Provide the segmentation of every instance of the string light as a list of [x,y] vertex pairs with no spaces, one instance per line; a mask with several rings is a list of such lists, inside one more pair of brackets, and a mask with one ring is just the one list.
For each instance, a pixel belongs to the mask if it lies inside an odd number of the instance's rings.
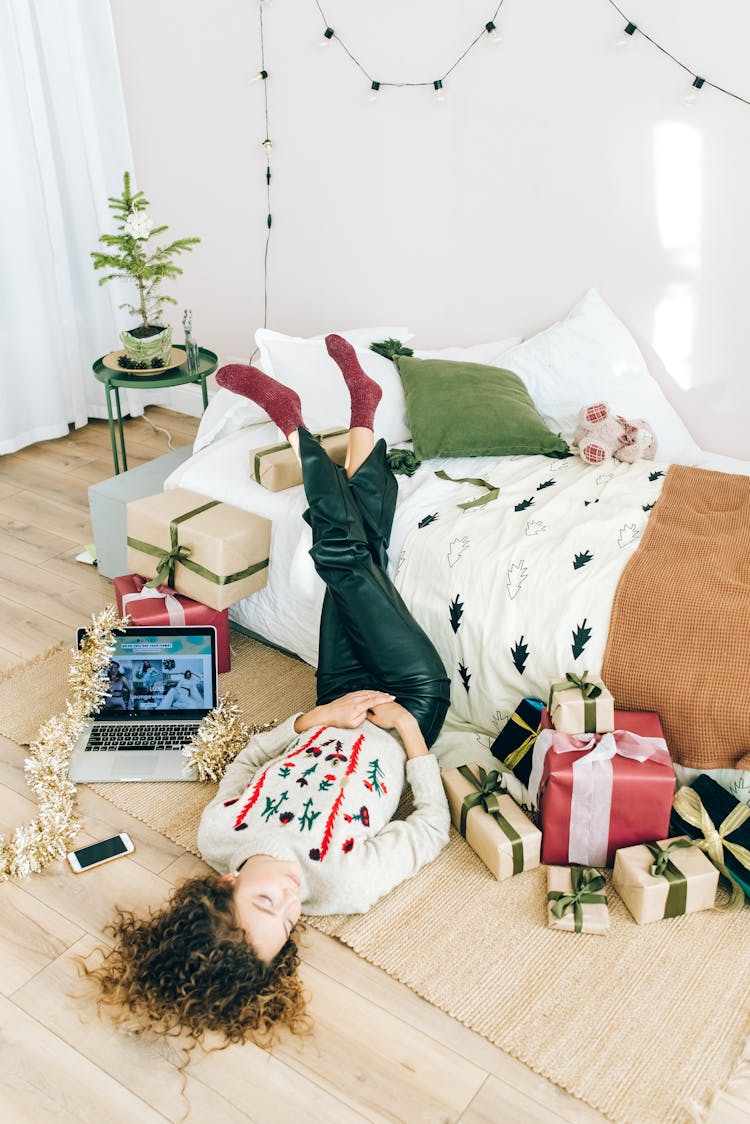
[[268,77],[268,73],[266,70],[262,70],[249,80],[252,82],[256,82],[261,80],[265,81]]
[[[643,38],[690,75],[692,79],[698,77],[692,69],[683,63],[630,19],[614,0],[606,0],[615,10],[624,22],[616,42],[616,46],[622,46],[632,41],[637,34]],[[467,56],[480,40],[484,38],[491,42],[501,42],[501,34],[496,21],[505,0],[500,0],[490,18],[455,61],[445,72],[439,81],[444,82]],[[366,69],[341,38],[330,26],[319,0],[314,0],[324,25],[322,45],[334,38],[367,80],[370,90],[373,91],[373,79]],[[378,81],[378,89],[388,87],[402,88],[407,87],[433,87],[437,97],[439,90],[433,81],[382,81]],[[732,92],[707,79],[702,77],[699,89],[705,85],[746,105],[750,105],[750,100]],[[687,96],[695,100],[695,95],[692,90]]]
[[696,91],[701,89],[705,83],[704,79],[698,76],[696,76],[693,81],[690,89],[684,97],[684,104],[688,107],[692,106],[698,97]]
[[[330,26],[319,0],[314,0],[324,25],[323,39],[319,42],[322,45],[334,38],[369,83],[370,94],[386,87],[432,87],[436,102],[442,104],[445,100],[444,81],[466,57],[481,39],[485,38],[491,42],[498,43],[502,40],[496,21],[505,0],[499,1],[490,19],[483,24],[481,30],[440,78],[432,81],[380,81],[376,83],[363,65],[337,33]],[[369,95],[367,101],[377,100]]]
[[616,41],[616,45],[621,47],[626,45],[632,37],[637,29],[637,25],[631,22],[628,22],[625,28],[624,28]]
[[380,82],[373,80],[370,87],[367,100],[371,103],[377,102],[379,93],[381,86]]
[[632,39],[636,32],[660,52],[671,60],[684,71],[692,77],[692,89],[688,92],[684,100],[687,105],[693,104],[697,96],[695,91],[707,86],[746,105],[750,105],[750,99],[741,96],[705,78],[697,76],[694,71],[649,35],[640,27],[631,22],[627,16],[614,0],[606,0],[626,22],[623,35],[618,42],[626,42],[625,35]]

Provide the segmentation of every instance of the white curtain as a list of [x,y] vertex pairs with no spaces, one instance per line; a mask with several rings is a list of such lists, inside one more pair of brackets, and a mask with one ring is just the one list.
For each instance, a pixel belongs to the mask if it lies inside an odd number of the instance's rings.
[[[108,0],[0,0],[0,150],[3,154],[0,193],[0,453],[9,453],[34,442],[66,435],[70,423],[82,427],[89,417],[106,417],[103,388],[92,375],[92,361],[116,347],[119,329],[127,325],[117,307],[127,296],[117,282],[100,287],[89,256],[102,232],[113,229],[106,199],[120,193],[123,170],[133,168],[112,20]],[[140,395],[123,395],[123,411],[140,412]]]

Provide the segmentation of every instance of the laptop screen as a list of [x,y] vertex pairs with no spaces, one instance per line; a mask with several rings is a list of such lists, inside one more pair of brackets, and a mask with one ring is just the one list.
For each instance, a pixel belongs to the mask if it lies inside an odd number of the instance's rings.
[[[115,646],[108,666],[103,673],[108,682],[108,693],[97,718],[150,717],[200,717],[216,705],[215,629],[186,626],[157,628],[135,627],[125,629],[115,635]],[[78,630],[78,644],[82,642],[84,630]]]

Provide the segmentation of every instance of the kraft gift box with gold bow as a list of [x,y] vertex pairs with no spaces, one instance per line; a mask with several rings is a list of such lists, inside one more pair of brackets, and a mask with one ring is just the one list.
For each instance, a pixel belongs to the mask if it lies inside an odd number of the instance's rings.
[[[282,491],[302,483],[302,471],[300,462],[289,442],[279,442],[250,451],[250,468],[253,479],[263,487],[273,492]],[[340,465],[344,465],[347,451],[349,430],[348,429],[332,429],[313,436],[322,446],[333,461]]]
[[503,792],[498,771],[487,772],[480,765],[472,764],[442,771],[442,777],[453,824],[498,881],[539,865],[540,857],[541,833],[521,810],[512,798]]
[[674,839],[622,848],[616,852],[612,884],[639,925],[711,908],[715,900],[719,873],[705,855],[684,836]]
[[701,774],[692,781],[690,786],[681,788],[675,795],[672,817],[672,831],[688,834],[719,870],[729,878],[735,888],[734,899],[739,902],[742,891],[750,900],[750,807],[738,801],[711,777],[706,774]]
[[267,580],[271,525],[269,520],[184,489],[175,489],[130,502],[127,507],[127,561],[131,569],[215,609],[221,610],[262,588]]
[[572,867],[552,866],[548,868],[547,920],[550,927],[561,930],[605,935],[610,926],[607,898],[604,893],[605,879],[597,869],[576,866]]
[[657,714],[642,713],[638,724],[643,734],[622,728],[607,734],[583,734],[578,737],[543,727],[535,744],[528,793],[531,804],[540,809],[543,836],[542,862],[558,864],[573,863],[585,866],[612,866],[615,852],[622,847],[667,837],[675,782],[675,773]]
[[564,677],[551,683],[547,708],[553,725],[558,731],[575,734],[589,732],[606,733],[615,729],[613,697],[601,679],[585,671],[581,673],[566,672]]

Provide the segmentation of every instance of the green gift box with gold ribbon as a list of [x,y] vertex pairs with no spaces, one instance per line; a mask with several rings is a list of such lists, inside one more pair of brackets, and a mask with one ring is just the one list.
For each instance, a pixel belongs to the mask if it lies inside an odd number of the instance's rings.
[[644,924],[713,907],[716,895],[719,873],[703,852],[686,837],[621,848],[616,853],[612,879],[613,885],[638,924]]
[[262,588],[267,581],[271,528],[269,520],[185,489],[175,489],[133,501],[127,507],[127,563],[132,571],[150,578],[154,584],[168,585],[183,595],[216,609],[221,610]]
[[487,771],[476,763],[442,771],[442,779],[448,801],[453,824],[498,881],[540,865],[541,833],[522,811],[511,797],[503,792],[500,770]]
[[544,705],[541,699],[526,696],[520,702],[491,746],[491,753],[520,780],[523,785],[528,785],[532,764],[533,748],[541,728],[542,713]]
[[580,673],[566,672],[564,677],[551,683],[547,708],[554,728],[561,732],[576,734],[587,732],[598,733],[614,732],[614,699],[601,678],[589,674],[587,670]]
[[593,868],[550,866],[548,872],[547,915],[549,927],[580,933],[606,934],[610,926],[607,897],[603,891],[607,882],[601,872]]
[[[282,491],[302,483],[302,471],[300,462],[289,442],[278,442],[274,444],[250,450],[250,468],[253,479],[263,487],[273,492]],[[342,466],[345,462],[348,445],[348,428],[329,430],[312,435],[322,446],[333,461]]]

